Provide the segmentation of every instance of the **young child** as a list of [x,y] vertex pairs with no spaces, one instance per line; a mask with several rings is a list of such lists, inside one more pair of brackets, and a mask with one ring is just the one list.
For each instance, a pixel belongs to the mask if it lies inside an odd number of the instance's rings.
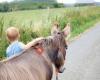
[[6,52],[7,58],[20,53],[22,51],[29,48],[34,45],[37,41],[41,40],[43,38],[38,38],[32,41],[27,44],[26,45],[21,42],[19,42],[20,34],[18,29],[14,27],[11,27],[7,29],[6,32],[7,39],[10,43],[10,44],[7,49]]

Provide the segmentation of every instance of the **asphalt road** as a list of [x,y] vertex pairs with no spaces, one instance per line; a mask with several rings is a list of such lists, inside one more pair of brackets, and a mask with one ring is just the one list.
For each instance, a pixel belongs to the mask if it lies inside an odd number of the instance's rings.
[[66,69],[64,73],[63,74],[59,74],[59,80],[100,80],[100,23],[99,23],[95,25],[94,26],[94,27],[88,31],[82,34],[81,37],[78,38],[70,43],[70,44],[67,51],[66,64],[65,62]]

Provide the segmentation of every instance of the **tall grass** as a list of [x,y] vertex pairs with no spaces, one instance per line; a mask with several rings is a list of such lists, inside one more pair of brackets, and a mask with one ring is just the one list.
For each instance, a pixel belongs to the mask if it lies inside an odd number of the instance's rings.
[[[20,29],[20,33],[21,35],[20,40],[25,43],[29,42],[30,41],[34,38],[41,36],[46,36],[50,35],[50,31],[52,24],[55,20],[59,22],[60,24],[60,28],[63,29],[65,25],[69,22],[71,23],[72,33],[72,37],[73,37],[79,34],[85,30],[90,27],[95,23],[100,20],[100,15],[99,10],[100,12],[100,7],[96,7],[95,6],[91,7],[82,7],[70,8],[66,9],[66,8],[59,9],[47,10],[43,10],[43,13],[41,10],[35,11],[37,12],[33,14],[36,14],[36,16],[32,16],[36,19],[31,20],[33,19],[31,18],[32,19],[27,19],[26,15],[27,16],[31,17],[29,15],[30,13],[31,15],[30,11],[28,15],[26,14],[28,13],[26,10],[25,14],[21,14],[21,12],[5,13],[1,13],[0,16],[1,14],[0,21],[0,58],[3,59],[5,57],[6,49],[8,45],[8,42],[6,41],[5,30],[7,27],[5,26],[15,26],[19,28]],[[19,17],[19,16],[23,18],[18,19],[17,17]],[[15,18],[11,18],[12,15]],[[40,16],[39,15],[39,14],[43,16],[42,17]],[[51,12],[54,11],[56,12]],[[23,11],[22,13],[24,13]],[[10,17],[9,15],[10,13]]]

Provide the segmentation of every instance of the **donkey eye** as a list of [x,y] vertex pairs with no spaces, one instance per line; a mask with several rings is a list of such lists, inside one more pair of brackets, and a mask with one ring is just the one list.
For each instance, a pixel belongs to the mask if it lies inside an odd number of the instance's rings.
[[69,46],[65,45],[65,48],[68,49],[68,47]]

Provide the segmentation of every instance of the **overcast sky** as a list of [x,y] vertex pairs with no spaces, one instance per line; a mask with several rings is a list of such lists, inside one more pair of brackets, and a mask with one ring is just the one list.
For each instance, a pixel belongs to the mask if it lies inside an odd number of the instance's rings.
[[95,2],[100,2],[100,0],[56,0],[61,3],[63,2],[64,3],[69,3],[82,2],[92,2],[97,1]]
[[[64,3],[69,3],[82,2],[91,2],[95,1],[100,2],[100,0],[56,0],[61,3],[63,2]],[[0,0],[0,2],[6,2],[4,1],[10,2],[14,0]]]
[[10,2],[14,0],[0,0],[0,2],[6,2],[4,1]]

